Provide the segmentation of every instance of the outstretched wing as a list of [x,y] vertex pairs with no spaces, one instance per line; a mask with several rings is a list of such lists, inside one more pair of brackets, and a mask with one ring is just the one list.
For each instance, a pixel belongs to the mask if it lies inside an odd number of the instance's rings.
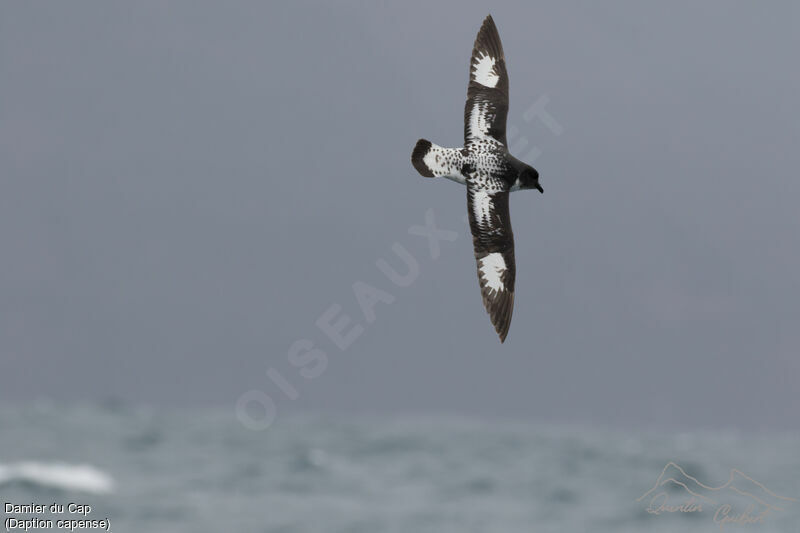
[[515,267],[513,234],[510,222],[509,209],[509,191],[468,187],[468,206],[470,227],[473,238],[474,251],[477,263],[478,276],[484,305],[502,343],[505,339],[512,319],[514,299]]
[[470,67],[470,77],[465,108],[465,144],[490,140],[506,145],[506,125],[508,110],[508,79],[502,46],[497,29],[490,14],[484,21],[476,39],[472,53]]

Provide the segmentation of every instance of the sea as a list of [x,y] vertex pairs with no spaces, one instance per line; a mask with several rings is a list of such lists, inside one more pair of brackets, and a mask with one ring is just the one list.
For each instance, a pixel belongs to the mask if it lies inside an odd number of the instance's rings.
[[562,533],[759,532],[800,533],[800,435],[793,433],[622,429],[528,421],[490,420],[449,415],[401,416],[284,415],[263,431],[248,429],[237,417],[233,409],[158,409],[112,404],[69,406],[45,402],[25,407],[0,407],[0,499],[6,531],[99,531],[165,533],[175,532],[368,533],[558,532]]

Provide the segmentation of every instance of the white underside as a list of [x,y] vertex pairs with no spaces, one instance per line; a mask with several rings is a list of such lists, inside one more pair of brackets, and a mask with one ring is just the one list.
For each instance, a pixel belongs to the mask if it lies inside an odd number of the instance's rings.
[[[460,174],[455,175],[446,175],[441,177],[448,179],[462,185],[466,185],[466,178]],[[515,183],[509,190],[509,192],[514,192],[522,189],[519,183]]]

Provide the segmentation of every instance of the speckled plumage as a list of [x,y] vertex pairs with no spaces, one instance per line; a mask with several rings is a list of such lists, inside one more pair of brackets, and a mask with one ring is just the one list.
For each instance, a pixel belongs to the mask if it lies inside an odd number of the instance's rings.
[[444,177],[465,185],[467,190],[469,220],[483,302],[502,343],[508,333],[513,311],[515,275],[514,243],[508,208],[508,198],[511,191],[522,189],[537,189],[542,192],[538,172],[530,166],[516,159],[508,152],[506,136],[506,123],[508,111],[508,78],[502,45],[492,17],[488,16],[483,23],[475,41],[470,62],[470,73],[464,117],[464,131],[465,143],[463,148],[443,148],[423,139],[418,141],[412,153],[412,165],[425,177]]

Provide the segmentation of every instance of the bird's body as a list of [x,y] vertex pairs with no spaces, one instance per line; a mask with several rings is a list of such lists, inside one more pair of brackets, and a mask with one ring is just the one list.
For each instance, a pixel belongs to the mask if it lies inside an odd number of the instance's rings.
[[412,164],[424,177],[444,177],[465,185],[467,189],[469,219],[483,301],[501,341],[505,341],[513,311],[515,273],[514,244],[508,208],[509,192],[521,189],[542,189],[537,170],[513,157],[508,151],[506,137],[506,119],[508,111],[508,81],[503,51],[498,32],[492,18],[488,16],[480,29],[473,48],[464,122],[465,144],[463,148],[443,148],[423,139],[418,141],[412,153]]

